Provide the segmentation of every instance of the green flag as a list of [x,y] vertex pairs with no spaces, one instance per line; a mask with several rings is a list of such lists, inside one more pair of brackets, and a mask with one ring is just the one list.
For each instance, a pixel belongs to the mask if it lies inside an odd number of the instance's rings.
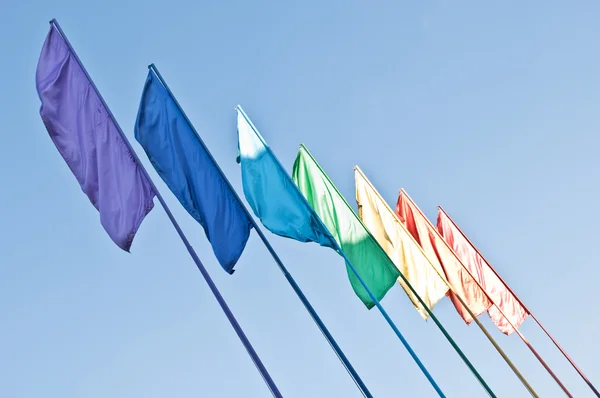
[[[377,299],[381,300],[387,292],[395,283],[400,274],[396,267],[362,223],[356,214],[306,148],[302,145],[295,161],[292,176],[294,182],[340,246],[346,256]],[[356,294],[369,309],[375,305],[364,287],[348,265],[346,266],[350,282]]]

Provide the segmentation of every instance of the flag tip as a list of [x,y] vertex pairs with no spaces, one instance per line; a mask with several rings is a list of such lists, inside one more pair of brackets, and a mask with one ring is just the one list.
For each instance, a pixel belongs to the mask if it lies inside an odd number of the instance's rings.
[[56,23],[56,21],[57,23],[56,18],[52,18],[49,22],[50,25],[51,23],[51,25]]

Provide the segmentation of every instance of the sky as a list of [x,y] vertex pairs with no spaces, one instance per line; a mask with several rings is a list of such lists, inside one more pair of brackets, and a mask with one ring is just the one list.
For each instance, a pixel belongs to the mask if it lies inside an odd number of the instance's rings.
[[[592,1],[489,2],[432,0],[427,2],[346,0],[289,2],[273,1],[24,1],[3,3],[0,31],[1,64],[0,217],[0,397],[146,398],[173,397],[269,397],[269,392],[159,204],[140,226],[130,254],[119,249],[102,229],[99,217],[52,143],[40,119],[34,71],[52,17],[57,19],[279,388],[285,397],[361,397],[355,386],[254,232],[232,276],[220,269],[202,229],[179,204],[159,178],[132,133],[148,63],[154,62],[235,188],[242,194],[240,169],[236,163],[237,143],[235,106],[240,103],[290,173],[300,142],[306,145],[349,202],[355,207],[353,165],[358,165],[392,207],[403,187],[432,221],[441,204],[594,383],[600,387],[597,303],[598,260],[598,194],[600,107],[600,3]],[[278,237],[264,232],[375,397],[435,397],[433,389],[376,309],[368,311],[352,291],[341,258],[331,250]],[[432,322],[424,322],[398,285],[381,302],[448,397],[484,397],[484,391]],[[525,397],[529,394],[474,324],[466,327],[447,298],[435,306],[435,313],[499,397]],[[480,318],[541,397],[563,397],[560,389],[516,335],[504,336],[485,315]],[[520,328],[576,397],[593,397],[588,387],[530,318]]]

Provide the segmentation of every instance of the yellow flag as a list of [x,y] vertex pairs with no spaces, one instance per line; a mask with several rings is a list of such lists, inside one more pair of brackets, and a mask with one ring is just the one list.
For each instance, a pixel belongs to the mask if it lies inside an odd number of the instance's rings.
[[[438,263],[432,264],[414,239],[399,220],[393,211],[381,197],[360,169],[356,165],[355,172],[356,198],[359,216],[367,228],[388,255],[399,270],[431,311],[435,304],[444,297],[448,290],[443,271]],[[428,314],[400,276],[398,281],[410,299],[417,310],[426,321]]]

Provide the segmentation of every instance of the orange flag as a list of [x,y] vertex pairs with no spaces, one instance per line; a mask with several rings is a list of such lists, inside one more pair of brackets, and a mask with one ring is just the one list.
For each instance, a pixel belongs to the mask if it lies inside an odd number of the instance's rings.
[[523,322],[527,318],[528,314],[515,297],[498,277],[488,264],[481,256],[446,213],[442,209],[438,209],[437,228],[439,232],[461,261],[472,270],[473,275],[477,277],[481,285],[495,304],[488,309],[488,313],[490,317],[499,330],[508,335],[515,331],[511,324],[518,328]]
[[[404,191],[400,192],[396,208],[396,213],[401,222],[405,225],[413,237],[417,240],[432,263],[441,265],[446,277],[453,289],[464,301],[469,307],[474,315],[478,316],[486,311],[492,304],[483,291],[464,268],[459,259],[434,227]],[[470,324],[473,319],[451,290],[448,294],[459,314],[466,323]],[[474,270],[469,270],[476,276]]]

